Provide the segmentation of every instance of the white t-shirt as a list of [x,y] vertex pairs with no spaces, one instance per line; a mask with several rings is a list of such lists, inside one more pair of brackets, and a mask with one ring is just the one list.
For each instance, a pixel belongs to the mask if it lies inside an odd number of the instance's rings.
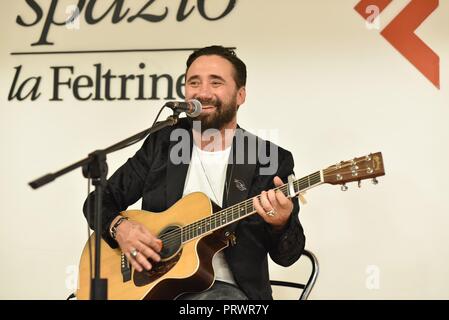
[[[211,200],[220,206],[222,206],[223,193],[226,179],[226,171],[231,147],[221,151],[212,152],[200,150],[194,143],[192,151],[192,155],[186,178],[183,194],[183,196],[198,191],[205,193]],[[213,257],[213,266],[215,273],[216,279],[234,284],[236,284],[233,276],[225,259],[223,252],[221,251]]]

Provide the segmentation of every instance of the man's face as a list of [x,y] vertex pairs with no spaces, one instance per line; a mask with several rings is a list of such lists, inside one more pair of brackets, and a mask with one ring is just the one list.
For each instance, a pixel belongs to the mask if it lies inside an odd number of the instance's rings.
[[196,99],[200,101],[202,105],[202,113],[198,118],[201,122],[202,131],[212,128],[220,129],[235,119],[238,106],[244,103],[245,99],[245,87],[238,89],[234,77],[234,66],[227,60],[217,55],[199,56],[192,64],[187,71],[186,78],[186,99]]

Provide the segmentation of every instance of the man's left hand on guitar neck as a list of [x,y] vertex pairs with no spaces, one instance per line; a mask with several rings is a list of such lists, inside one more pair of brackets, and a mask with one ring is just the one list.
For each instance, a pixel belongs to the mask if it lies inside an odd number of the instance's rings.
[[[293,205],[292,201],[285,196],[281,191],[274,191],[272,188],[268,191],[263,191],[260,195],[260,201],[257,196],[253,198],[253,205],[257,212],[262,218],[266,222],[272,226],[275,231],[281,231],[287,223],[289,219],[293,209]],[[276,187],[282,186],[283,184],[282,180],[277,176],[273,180]]]

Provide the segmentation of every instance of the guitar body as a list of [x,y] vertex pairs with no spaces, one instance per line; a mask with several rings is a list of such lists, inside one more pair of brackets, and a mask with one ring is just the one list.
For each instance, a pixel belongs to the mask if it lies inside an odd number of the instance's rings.
[[[143,224],[150,232],[158,237],[165,234],[166,241],[161,252],[161,262],[150,261],[153,267],[150,271],[136,272],[124,259],[120,248],[113,249],[102,239],[101,244],[101,278],[106,278],[108,282],[107,298],[124,300],[157,299],[173,299],[185,292],[201,292],[211,287],[214,281],[214,272],[212,266],[213,255],[228,246],[228,240],[220,230],[212,232],[182,244],[181,238],[171,236],[179,227],[187,225],[212,215],[217,208],[204,193],[196,192],[181,199],[170,208],[162,213],[153,213],[141,210],[131,210],[120,213],[129,219]],[[77,299],[90,299],[91,277],[88,241],[81,255],[79,274],[79,287],[77,293]],[[92,256],[94,257],[95,233],[90,238]],[[124,271],[128,271],[128,277]]]

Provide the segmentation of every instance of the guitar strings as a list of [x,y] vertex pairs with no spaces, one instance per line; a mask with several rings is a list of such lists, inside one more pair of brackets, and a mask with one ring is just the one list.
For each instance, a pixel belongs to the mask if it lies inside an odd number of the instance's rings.
[[[228,222],[232,222],[234,217],[238,213],[238,218],[242,218],[247,215],[249,215],[253,212],[248,212],[248,210],[253,208],[252,201],[253,197],[239,204],[234,205],[222,210],[200,220],[194,222],[188,225],[184,226],[179,229],[173,230],[165,234],[160,238],[164,243],[168,244],[179,243],[179,237],[184,234],[191,235],[195,235],[191,237],[188,236],[186,241],[181,241],[184,243],[213,230],[218,229],[225,226]],[[213,228],[210,230],[206,230],[214,225],[218,227]],[[241,215],[242,209],[245,210],[243,215]],[[259,194],[256,198],[260,199]],[[198,229],[200,231],[197,235]]]
[[[248,213],[248,209],[254,209],[252,203],[252,198],[241,203],[231,206],[212,215],[175,230],[173,230],[161,236],[162,242],[168,244],[178,243],[180,236],[182,244],[183,243],[190,241],[203,234],[210,232],[211,230],[218,229],[225,226],[227,223],[237,219],[233,218],[235,214],[240,215],[236,218],[242,218],[256,212],[256,210],[252,210]],[[361,159],[353,163],[349,163],[342,165],[337,168],[336,165],[323,170],[323,175],[330,176],[332,172],[338,171],[344,168],[350,167],[367,160],[365,159]],[[295,186],[298,187],[301,183],[305,183],[310,180],[310,176],[317,174],[315,172],[314,174],[304,177],[294,182]],[[287,190],[288,184],[285,184],[274,189],[282,191],[285,194]],[[218,228],[216,227],[205,231],[201,231],[205,228],[210,228],[211,225],[216,225],[223,219],[223,225],[220,224]],[[245,213],[242,217],[240,212],[242,207],[245,209]],[[186,241],[181,237],[186,234],[188,235]],[[365,171],[367,169],[357,169],[355,172]],[[198,230],[201,230],[199,235],[194,235]],[[352,172],[342,172],[342,174],[351,174]],[[260,201],[260,195],[256,196]],[[308,182],[306,187],[309,186]]]
[[[216,227],[217,222],[222,220],[224,221],[223,225],[219,224],[219,228],[215,227],[215,229],[219,229],[228,223],[234,221],[233,217],[238,211],[238,218],[241,218],[245,216],[250,215],[256,212],[253,207],[252,202],[253,197],[241,203],[236,204],[205,218],[194,222],[179,229],[173,230],[161,236],[161,240],[165,238],[165,243],[170,244],[181,242],[178,239],[184,234],[188,234],[187,240],[182,243],[193,240],[193,239],[211,230],[201,231],[205,228],[208,228],[214,224],[209,221],[215,222]],[[294,186],[300,191],[310,186],[310,180],[319,174],[319,171],[293,182]],[[282,191],[286,196],[287,194],[288,183],[273,189]],[[239,211],[243,206],[245,210],[245,214],[242,216]],[[199,234],[191,236],[189,235],[195,234],[197,230],[201,230]],[[301,184],[307,184],[301,189]],[[256,196],[260,201],[260,195]],[[250,213],[247,209],[251,209]]]
[[[185,226],[180,229],[173,230],[161,236],[161,240],[165,239],[164,243],[168,245],[175,243],[180,243],[179,239],[183,234],[187,234],[187,240],[181,242],[184,243],[192,240],[203,234],[210,232],[212,230],[221,228],[237,219],[254,214],[256,211],[253,206],[252,200],[257,197],[260,201],[260,195],[234,205],[207,217]],[[287,193],[288,183],[273,189],[276,190],[280,190],[286,195]],[[310,177],[304,177],[294,182],[295,186],[299,189],[300,183],[310,179]],[[223,225],[220,224],[218,228],[216,227],[202,232],[203,228],[210,228],[214,221],[217,226],[217,222],[223,220]],[[240,214],[244,206],[245,215]],[[200,233],[195,235],[198,229],[201,230]],[[320,172],[316,172],[310,176],[315,175]],[[247,212],[249,208],[251,212]],[[234,217],[238,214],[237,218]],[[310,184],[306,185],[310,187]]]
[[[218,228],[216,227],[212,229],[219,229],[229,223],[237,219],[233,217],[238,213],[238,218],[242,218],[250,215],[257,211],[256,210],[252,210],[248,213],[248,209],[254,209],[252,199],[257,197],[260,201],[260,195],[257,196],[252,198],[238,204],[233,205],[214,214],[185,226],[180,229],[173,230],[161,236],[161,240],[165,243],[169,244],[178,243],[179,237],[183,234],[191,234],[195,233],[198,229],[203,231],[203,228],[207,228],[211,225],[214,225],[208,221],[215,221],[215,226],[222,221],[225,223],[220,224]],[[190,238],[186,241],[182,241],[183,243],[190,241],[199,236],[203,234],[212,231],[207,229],[205,232],[200,231],[200,234],[194,236]],[[281,190],[285,194],[287,190],[287,185],[285,184],[281,186],[274,189],[275,190]],[[244,215],[241,215],[242,209],[246,209]]]
[[[219,229],[228,223],[234,221],[233,216],[238,213],[238,218],[242,218],[245,216],[252,214],[256,212],[253,207],[251,198],[242,203],[234,205],[207,217],[175,230],[169,232],[160,237],[166,245],[180,242],[184,243],[192,240],[203,234],[207,233],[214,229]],[[295,186],[296,187],[310,179],[310,175],[294,182]],[[273,190],[282,190],[285,194],[287,190],[287,183]],[[219,228],[215,227],[210,230],[207,230],[212,225],[216,225],[223,219],[223,225],[219,224]],[[245,210],[245,214],[241,217],[239,210],[234,209],[242,209],[243,206]],[[184,235],[187,234],[186,240],[182,239],[182,235]],[[342,169],[331,169],[327,171],[334,171]],[[355,172],[364,171],[363,169],[360,169]],[[256,197],[260,199],[260,194]],[[248,209],[253,209],[249,213]],[[199,230],[200,230],[199,234],[195,234]],[[206,228],[206,232],[202,230]],[[341,166],[346,167],[351,165]],[[306,186],[309,186],[308,182]]]

